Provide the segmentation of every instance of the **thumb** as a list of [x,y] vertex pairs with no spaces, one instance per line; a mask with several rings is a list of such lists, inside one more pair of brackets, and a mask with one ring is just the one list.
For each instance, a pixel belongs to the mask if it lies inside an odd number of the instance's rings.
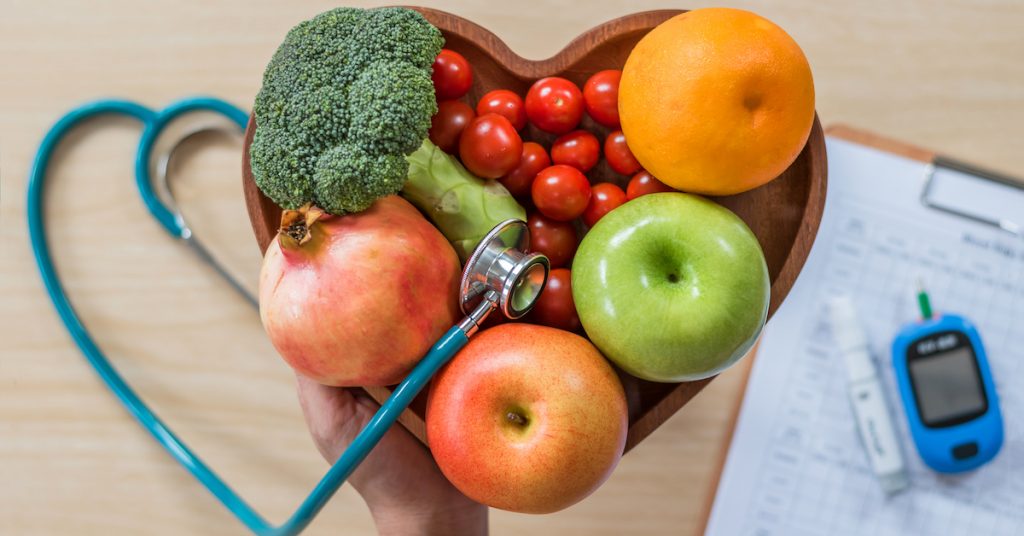
[[296,372],[297,390],[298,398],[310,433],[319,452],[332,465],[339,457],[347,445],[351,443],[373,414],[358,404],[353,391],[347,388],[322,385]]
[[[437,467],[428,449],[398,424],[387,431],[381,441],[352,474],[349,481],[371,505],[396,504],[408,508],[426,500],[455,497],[462,502],[468,502],[452,488]],[[332,465],[379,409],[379,405],[360,389],[325,386],[297,373],[298,397],[311,435],[320,453]]]

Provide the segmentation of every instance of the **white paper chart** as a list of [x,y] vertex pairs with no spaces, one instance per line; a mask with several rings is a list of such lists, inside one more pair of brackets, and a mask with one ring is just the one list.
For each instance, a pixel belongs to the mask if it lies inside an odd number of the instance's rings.
[[[753,368],[706,534],[711,536],[888,535],[1024,535],[1024,240],[997,229],[926,208],[918,201],[927,170],[924,164],[830,137],[828,141],[829,185],[823,222],[809,259],[792,292],[767,327]],[[956,476],[940,476],[925,467],[914,449],[895,383],[891,359],[891,342],[901,326],[919,316],[915,296],[918,277],[929,292],[935,311],[958,312],[975,322],[986,347],[1005,421],[1005,442],[996,459],[976,471]],[[849,407],[843,362],[834,349],[825,307],[829,297],[838,294],[851,295],[863,319],[910,472],[911,488],[887,498],[871,472]],[[1024,191],[1000,191],[998,205],[1024,217]],[[964,203],[983,208],[993,200],[964,198]]]

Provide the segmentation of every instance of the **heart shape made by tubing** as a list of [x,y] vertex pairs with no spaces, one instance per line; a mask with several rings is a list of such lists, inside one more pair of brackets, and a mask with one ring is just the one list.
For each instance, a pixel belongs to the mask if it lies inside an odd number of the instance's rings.
[[[475,102],[490,89],[504,88],[524,96],[534,80],[547,76],[562,76],[581,86],[591,74],[604,69],[621,69],[633,47],[649,30],[682,11],[668,10],[641,12],[607,22],[582,34],[551,58],[539,61],[527,60],[514,53],[496,35],[472,22],[452,14],[426,8],[415,8],[443,32],[447,47],[462,54],[474,68],[474,81],[466,102]],[[797,159],[777,178],[768,184],[741,194],[712,199],[737,213],[756,235],[764,252],[772,284],[769,315],[773,314],[791,289],[810,251],[824,208],[827,173],[824,137],[819,121],[816,117],[808,141]],[[629,406],[629,428],[626,451],[635,446],[693,398],[712,379],[676,384],[647,382],[622,373]],[[248,149],[255,131],[254,121],[249,121],[243,157],[243,185],[248,212],[258,244],[264,252],[277,232],[282,210],[260,192],[252,178]],[[425,443],[425,396],[421,395],[399,419],[402,424]],[[615,182],[623,185],[623,178],[602,162],[588,173],[592,182]],[[554,137],[529,126],[523,137],[550,144]],[[380,403],[390,395],[390,388],[369,386],[366,391]],[[609,130],[585,118],[582,126],[603,138]]]

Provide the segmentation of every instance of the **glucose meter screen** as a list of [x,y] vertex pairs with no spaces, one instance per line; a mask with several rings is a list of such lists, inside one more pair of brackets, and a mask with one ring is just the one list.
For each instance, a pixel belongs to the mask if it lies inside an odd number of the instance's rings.
[[908,365],[922,419],[926,426],[935,427],[956,423],[951,421],[968,420],[986,411],[987,403],[973,354],[969,347],[963,346],[950,351],[911,360]]

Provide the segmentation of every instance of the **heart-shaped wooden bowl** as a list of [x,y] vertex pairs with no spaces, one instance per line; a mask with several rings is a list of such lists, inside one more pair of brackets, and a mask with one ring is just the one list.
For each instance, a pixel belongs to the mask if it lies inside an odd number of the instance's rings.
[[[681,11],[667,10],[644,12],[626,16],[598,26],[579,36],[552,58],[540,61],[527,60],[514,53],[493,33],[461,17],[428,8],[415,8],[443,32],[447,47],[461,53],[474,68],[474,82],[466,101],[473,104],[489,89],[506,88],[523,95],[535,80],[547,76],[562,76],[581,86],[591,74],[604,69],[621,69],[633,47],[648,31]],[[794,163],[779,177],[766,185],[742,194],[713,199],[741,216],[758,238],[765,255],[772,283],[769,316],[775,311],[790,290],[809,253],[824,207],[827,167],[823,132],[816,117],[808,142]],[[622,374],[629,404],[630,426],[626,449],[634,447],[698,393],[710,380],[676,384],[652,383]],[[250,120],[243,157],[244,193],[252,226],[261,250],[265,250],[277,231],[281,212],[254,184],[249,163],[248,148],[254,133],[254,122]],[[423,395],[399,419],[405,427],[426,443]],[[588,174],[592,182],[616,182],[623,186],[627,179],[616,174],[603,161]],[[523,139],[543,140],[547,146],[554,137],[529,127]],[[602,138],[609,130],[585,118],[583,127],[595,132]],[[389,388],[365,388],[376,399],[381,402],[391,393]]]

